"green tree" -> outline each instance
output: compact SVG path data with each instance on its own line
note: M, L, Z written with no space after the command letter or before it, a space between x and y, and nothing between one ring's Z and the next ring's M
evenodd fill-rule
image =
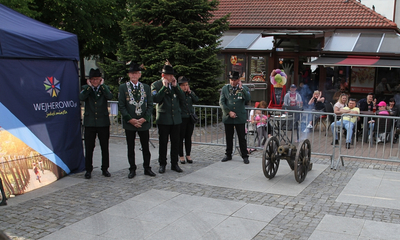
M219 39L224 31L228 29L228 15L218 19L213 19L213 13L217 8L219 2L215 0L138 0L130 2L127 6L128 15L121 23L123 43L119 47L117 55L122 63L105 64L105 71L116 80L126 75L127 66L123 63L132 60L144 64L147 70L143 71L141 81L150 84L160 78L160 71L167 58L179 75L184 75L191 79L191 86L199 96L202 104L217 104L219 94L217 90L221 83L216 79L222 72L222 63L216 58L219 51Z
M34 0L0 0L0 4L2 4L7 7L12 9L20 13L32 18L36 18L36 17L40 16L40 12L38 12L34 9L36 8L34 2Z
M85 80L84 63L83 59L86 57L97 56L101 59L106 56L115 59L116 47L121 40L120 36L121 32L118 22L125 18L126 14L126 0L71 0L67 1L59 0L34 0L37 10L42 14L36 19L60 29L76 34L78 37L80 57L81 81Z

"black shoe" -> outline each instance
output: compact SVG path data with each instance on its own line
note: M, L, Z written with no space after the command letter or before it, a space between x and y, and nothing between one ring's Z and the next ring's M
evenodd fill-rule
M103 170L102 173L103 176L107 177L111 177L111 175L107 170Z
M220 161L222 162L226 162L227 161L232 160L232 156L225 155L225 157Z
M337 140L333 141L332 141L331 145L335 145L333 144L338 145L339 143L339 141Z
M91 177L91 172L86 172L84 176L86 179L90 179Z
M244 164L249 164L249 161L248 157L244 157L243 160Z
M159 169L159 173L163 174L164 172L165 174L165 165L160 165Z
M152 176L153 177L157 175L150 169L145 169L144 171L144 175Z
M131 170L128 176L129 180L130 179L134 178L136 174L135 170Z
M350 145L352 145L350 143L346 143L346 148L349 149L350 149Z
M182 164L185 164L185 160L180 160L181 165Z
M193 164L193 160L189 160L186 156L186 159L187 163L191 164L192 162Z
M0 202L0 206L8 205L7 204L7 202L5 200L4 202Z
M183 172L181 168L180 168L178 164L173 165L171 166L171 170L178 172Z

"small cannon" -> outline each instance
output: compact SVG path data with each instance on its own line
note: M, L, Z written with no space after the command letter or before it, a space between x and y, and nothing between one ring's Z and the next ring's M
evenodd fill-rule
M311 156L311 145L308 139L301 141L297 147L291 143L280 145L278 139L275 136L268 138L265 144L263 152L262 166L264 174L268 179L272 179L276 174L279 167L280 159L286 159L291 169L294 170L295 179L299 183L303 182L306 177L308 171L312 170L312 163L310 162Z

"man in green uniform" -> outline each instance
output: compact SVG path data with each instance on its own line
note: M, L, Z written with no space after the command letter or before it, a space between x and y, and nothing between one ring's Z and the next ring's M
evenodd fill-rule
M109 152L110 122L107 101L112 99L113 95L108 86L104 84L104 79L102 79L100 70L91 68L89 74L89 78L86 85L83 86L79 98L80 100L85 102L84 120L83 124L85 128L84 134L85 144L85 163L86 171L85 178L90 180L93 167L93 153L95 146L96 133L99 139L102 155L102 164L101 168L103 176L109 177L112 175L108 172L109 164Z
M180 101L183 101L184 97L184 93L177 84L177 81L174 76L175 73L173 68L168 61L162 70L162 79L155 82L151 85L151 89L153 97L153 101L157 103L156 108L156 122L158 126L159 136L159 165L160 163L159 173L165 173L165 170L167 162L167 153L168 137L170 137L171 147L170 153L171 159L171 170L178 172L182 172L182 170L178 164L179 142L180 136L180 125L182 121L180 106Z
M125 130L128 154L128 161L130 165L128 178L132 178L136 175L135 152L135 145L136 131L140 137L140 141L142 148L143 162L144 174L150 176L157 176L151 169L150 164L151 155L149 149L149 130L151 126L151 118L153 107L153 102L152 97L150 94L150 87L146 84L142 83L138 81L141 76L141 71L143 70L143 66L139 66L136 62L132 62L128 71L130 81L120 85L119 88L119 93L118 102L119 110L123 117L123 127Z
M234 129L236 128L236 132L239 140L239 144L242 158L244 163L247 164L249 163L247 148L247 145L245 137L245 124L248 118L247 116L247 112L245 108L245 104L250 100L250 93L248 88L241 83L239 73L234 71L229 77L231 83L226 85L222 88L219 102L223 112L222 120L224 124L225 128L226 138L226 144L227 144L225 156L221 161L224 162L232 160L233 142Z

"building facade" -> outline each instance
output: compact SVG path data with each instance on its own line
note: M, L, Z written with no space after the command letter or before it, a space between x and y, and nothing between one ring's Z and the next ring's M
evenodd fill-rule
M221 53L219 57L225 64L225 76L231 71L240 71L243 82L249 85L252 90L252 101L270 100L270 93L271 85L269 78L271 71L278 68L284 70L287 76L286 86L302 83L308 85L311 90L320 89L329 101L335 92L344 86L352 96L360 98L370 92L375 92L379 98L386 100L400 90L400 57L400 31L396 23L384 17L355 0L271 0L267 1L255 0L220 0L219 10L215 13L215 17L221 17L229 13L230 28L221 39ZM385 83L380 85L382 78Z

